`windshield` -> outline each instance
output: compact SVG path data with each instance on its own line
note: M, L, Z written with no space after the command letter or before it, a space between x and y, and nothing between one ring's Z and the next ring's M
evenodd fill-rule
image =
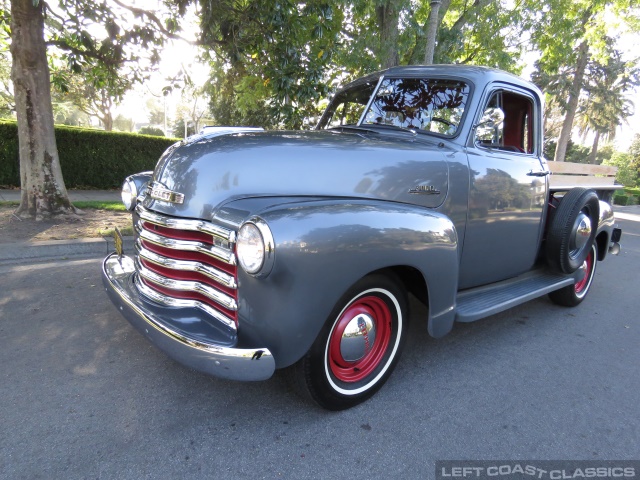
M412 79L385 79L381 84L369 109L366 113L362 125L388 125L398 127L408 128L450 136L456 135L469 96L469 86L461 81L445 79Z
M339 93L333 100L322 118L318 128L329 128L347 125L357 125L362 126L379 125L398 128L409 128L421 132L429 132L451 137L457 133L469 96L469 86L461 81L449 79L385 78L381 83L368 110L364 113L369 100L375 89L375 83L361 84ZM361 117L363 122L358 123Z
M377 78L373 81L356 85L349 89L338 93L332 100L330 104L320 120L318 129L339 127L346 125L356 125L359 121L370 98L374 91L377 84Z

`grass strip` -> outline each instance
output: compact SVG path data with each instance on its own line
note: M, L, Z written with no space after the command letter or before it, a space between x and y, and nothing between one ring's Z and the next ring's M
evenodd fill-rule
M77 202L72 202L74 206L80 209L91 209L113 211L126 211L125 207L121 202L117 201L75 201ZM0 206L5 207L10 207L14 206L16 207L20 205L20 201L0 201Z

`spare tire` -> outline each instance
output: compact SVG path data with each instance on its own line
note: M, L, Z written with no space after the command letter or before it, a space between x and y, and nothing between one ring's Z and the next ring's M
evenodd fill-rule
M577 270L583 263L590 252L596 236L599 219L599 200L595 191L584 188L574 188L567 192L554 212L550 221L546 239L546 258L549 265L558 272L569 274Z

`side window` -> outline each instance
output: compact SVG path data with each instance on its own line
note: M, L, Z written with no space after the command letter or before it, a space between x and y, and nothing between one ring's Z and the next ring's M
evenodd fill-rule
M364 109L366 104L362 104L357 102L345 102L338 107L329 122L328 127L336 127L346 125L356 125Z
M534 107L532 98L509 91L495 91L484 109L483 114L476 129L475 138L476 145L482 147L529 154L534 153L534 128L533 117Z

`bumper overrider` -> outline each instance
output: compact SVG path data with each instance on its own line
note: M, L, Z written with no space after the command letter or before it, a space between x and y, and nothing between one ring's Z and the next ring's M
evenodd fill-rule
M195 308L176 308L160 305L141 296L136 285L136 271L134 261L131 257L124 255L120 257L115 253L108 256L103 263L102 273L103 283L110 298L126 319L141 333L157 347L174 359L191 368L216 377L236 380L249 381L265 380L271 377L275 370L275 360L267 348L235 348L237 341L235 334L210 321L205 313Z

